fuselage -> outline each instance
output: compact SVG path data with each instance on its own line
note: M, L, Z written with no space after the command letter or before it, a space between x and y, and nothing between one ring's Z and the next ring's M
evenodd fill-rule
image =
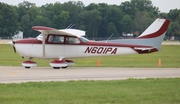
M134 39L128 39L101 41L91 41L81 36L85 36L85 31L76 29L61 29L59 30L54 28L42 26L33 26L32 29L41 32L41 33L38 37L25 39L14 41L11 43L13 46L14 51L18 53L20 56L29 58L29 60L22 62L22 66L26 68L37 66L37 65L38 64L30 59L35 58L54 59L48 64L55 69L64 68L74 65L74 61L67 59L70 58L90 57L99 56L117 55L132 54L142 54L155 52L160 50L161 49L161 45L168 27L170 22L170 20L162 19L156 19L141 35Z
M158 51L157 49L153 49L149 51L145 50L137 50L134 48L142 48L140 47L147 48L152 48L151 46L147 46L128 44L123 44L101 41L90 41L86 39L80 37L64 36L60 36L52 34L48 34L45 38L45 45L44 47L45 55L41 54L43 53L43 46L42 41L37 38L31 38L15 41L14 47L15 47L17 52L23 57L34 58L41 58L56 59L60 57L67 58L89 57L94 56L100 56L115 55L132 54L136 54L149 53L153 52ZM60 40L57 40L55 41L51 38L55 38L55 37Z

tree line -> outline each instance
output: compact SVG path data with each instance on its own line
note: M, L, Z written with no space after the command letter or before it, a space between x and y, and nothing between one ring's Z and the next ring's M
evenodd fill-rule
M119 5L109 5L105 3L100 3L98 4L92 3L86 6L80 1L71 1L63 3L58 2L54 3L48 3L44 5L40 6L35 6L37 4L26 1L24 1L15 6L6 4L7 3L0 2L0 37L6 37L16 33L18 29L19 30L24 32L24 37L36 37L39 33L31 29L32 26L40 25L47 26L59 29L67 28L71 23L75 25L71 28L81 29L86 31L86 37L90 37L94 39L100 37L108 37L112 34L114 34L113 37L121 37L125 34L131 33L135 36L139 35L157 18L162 18L169 19L172 21L169 28L167 33L167 37L174 36L180 36L180 10L177 9L171 10L167 13L161 13L158 7L153 6L151 0L132 0L123 2Z

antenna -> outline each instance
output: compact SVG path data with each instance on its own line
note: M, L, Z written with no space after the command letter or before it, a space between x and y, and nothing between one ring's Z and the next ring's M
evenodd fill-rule
M76 24L72 24L69 28L70 29Z
M70 29L76 24L71 24L65 29Z
M67 25L69 26L65 29L69 29L69 27L73 24Z
M106 44L109 39L110 41L110 39L114 34L114 33L106 40Z

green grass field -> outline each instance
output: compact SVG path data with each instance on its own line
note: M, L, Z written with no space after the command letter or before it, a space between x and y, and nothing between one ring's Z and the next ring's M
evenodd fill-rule
M180 46L178 45L164 45L163 47L162 45L162 50L159 52L154 53L150 54L137 55L133 55L115 56L107 56L97 57L85 58L81 58L71 59L75 61L75 66L73 67L92 67L97 66L97 61L100 60L101 67L159 67L158 64L158 60L161 59L162 65L161 67L166 67L166 68L170 67L175 68L180 68ZM0 66L21 66L21 64L24 60L28 60L26 59L22 59L18 54L13 52L13 50L12 46L8 45L0 44ZM43 59L36 59L32 60L38 62L38 66L45 66L49 67L50 66L49 63L51 60Z
M180 78L162 78L160 79L134 79L111 81L79 81L57 82L33 82L17 84L0 84L0 104L180 104ZM175 46L171 45L172 46L162 46L162 51L156 53L141 55L136 55L114 56L98 57L86 58L72 59L76 62L74 67L88 67L97 66L97 62L99 59L101 63L101 67L158 67L158 59L160 58L162 62L162 66L160 67L165 67L180 68L180 46ZM21 63L27 59L22 59L18 54L13 52L12 46L8 45L4 45L0 44L0 66L21 66ZM38 66L49 66L49 62L52 60L34 59L38 64Z
M53 82L35 83L11 84L0 84L0 104L179 104L180 102L180 79L178 78L175 78L171 79L132 79L116 81L80 81L58 82Z

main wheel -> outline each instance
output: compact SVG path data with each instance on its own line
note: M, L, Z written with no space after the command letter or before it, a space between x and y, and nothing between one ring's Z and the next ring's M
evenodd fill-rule
M52 67L55 69L60 69L60 67Z
M61 67L64 69L68 67L68 66L64 67Z
M31 68L29 66L25 66L26 70L27 69Z

